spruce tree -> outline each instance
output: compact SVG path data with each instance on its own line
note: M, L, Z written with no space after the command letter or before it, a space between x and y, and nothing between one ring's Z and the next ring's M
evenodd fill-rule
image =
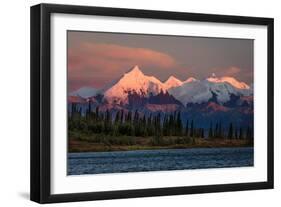
M123 123L124 115L124 110L122 108L121 112L120 123L122 124Z
M228 134L228 138L231 139L233 138L233 127L232 123L230 123L229 128Z
M182 127L181 114L179 111L177 114L176 129L176 135L181 136L182 134Z
M221 121L219 122L218 133L218 137L221 138L223 137L222 126Z
M168 134L169 128L168 130L169 125L168 121L168 117L165 113L163 123L163 134L164 136L168 136Z
M139 120L139 115L138 110L136 110L134 116L134 124L137 124Z
M88 103L88 115L90 115L92 111L91 104L91 100L89 100Z
M127 115L127 117L126 121L129 123L131 123L132 119L132 112L130 110Z
M96 120L99 120L99 107L97 105L96 110L96 114L95 112L96 116Z
M215 131L213 136L216 138L218 138L219 131L218 133L219 130L218 127L218 121L215 126Z
M109 134L111 130L111 115L108 109L107 108L104 122L104 129L106 134Z
M147 121L147 128L148 136L152 136L152 115L150 114Z
M192 119L191 124L190 133L190 137L194 137L194 124Z
M173 116L174 115L170 114L169 123L169 134L173 136L174 136L174 121Z
M188 138L189 135L189 120L187 119L186 123L185 134Z
M248 140L252 139L252 136L251 129L248 125L246 135L246 139L250 139Z
M239 128L235 127L235 139L236 139L240 138L238 136L238 129Z
M115 118L115 123L113 124L118 125L120 117L120 111L117 111Z
M200 137L203 138L204 138L204 128L200 128Z
M208 133L209 138L213 138L213 129L212 122L211 120L209 130L209 135Z
M243 139L243 131L242 127L240 127L239 134L239 139Z
M146 121L147 123L146 117L145 113L142 119L142 136L146 137L147 135L147 125Z
M134 116L133 125L135 136L139 136L140 134L139 119L139 115L138 110L136 110Z

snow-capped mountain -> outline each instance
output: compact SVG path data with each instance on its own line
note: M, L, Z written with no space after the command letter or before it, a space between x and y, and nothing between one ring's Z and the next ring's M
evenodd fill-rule
M230 100L232 95L239 96L239 97L252 96L253 92L253 88L244 83L239 81L232 77L223 77L219 78L214 75L204 80L198 80L192 77L182 81L171 75L164 83L153 76L148 76L143 73L137 65L128 72L122 75L121 77L110 84L99 90L93 88L87 87L80 88L80 89L69 94L71 96L77 96L85 99L94 98L99 94L101 94L97 102L105 101L109 104L116 104L132 106L144 105L146 103L150 103L151 100L155 100L160 98L164 100L165 96L176 99L174 101L170 101L169 104L177 104L185 106L190 103L195 103L200 104L209 101L215 95L218 103L222 105ZM158 100L157 104L161 104Z
M213 81L212 79L208 78L208 79L201 81L194 81L185 83L178 87L172 88L167 91L183 104L185 105L189 103L199 103L206 102L213 97L213 94L216 94L218 102L220 103L224 103L230 100L231 93L232 94L239 96L248 96L252 94L252 90L248 89L238 88L234 86L230 83L225 81L226 82L218 81ZM237 83L239 83L238 80Z
M110 103L120 103L127 104L128 102L128 95L131 93L135 93L139 95L140 96L146 97L150 95L151 94L155 95L160 93L162 91L166 91L166 89L165 85L161 81L156 78L152 76L150 76L144 75L137 65L128 72L124 74L116 84L112 86L112 87L105 91L104 96L105 99Z
M235 87L239 89L250 89L250 85L249 87L246 83L237 81L235 78L226 76L219 78L214 75L216 74L212 74L212 76L206 79L210 82L217 83L228 83Z
M180 86L184 83L183 82L173 76L170 76L164 83L167 90L171 88Z
M94 96L96 96L99 91L100 90L90 87L83 87L75 91L70 93L69 95L72 96L79 96L83 98L88 98Z

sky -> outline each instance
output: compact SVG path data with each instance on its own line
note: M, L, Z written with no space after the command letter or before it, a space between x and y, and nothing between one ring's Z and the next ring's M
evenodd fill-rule
M68 87L71 92L82 87L88 87L101 88L106 85L119 78L136 65L147 75L152 75L164 82L171 75L172 75L183 81L190 77L202 80L209 77L214 73L219 77L224 76L231 76L250 85L253 83L253 57L254 53L253 48L254 40L246 39L213 38L203 37L173 36L159 35L135 34L92 32L67 31L68 41L67 47L68 57Z

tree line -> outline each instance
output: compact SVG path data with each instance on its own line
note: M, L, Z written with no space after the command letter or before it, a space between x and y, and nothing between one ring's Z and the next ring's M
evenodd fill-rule
M237 139L253 139L253 128L249 126L245 128L241 127L243 126L238 127L237 125L236 128L232 122L231 121L226 129L222 127L222 126L221 122L217 122L214 127L212 121L208 130L208 137L211 138L218 138Z
M221 122L214 123L210 122L210 128L206 129L196 126L195 120L186 120L186 124L183 124L180 110L173 113L160 114L162 113L152 114L151 112L149 115L141 114L138 110L125 112L124 110L119 110L114 113L108 110L104 112L100 111L99 106L93 109L91 104L89 103L88 107L85 113L82 114L82 109L75 104L71 104L71 109L68 118L68 130L88 133L110 135L115 137L122 136L149 137L157 137L157 138L173 136L179 137L183 136L193 138L206 138L215 139L219 138L230 139L253 139L253 129L250 127L245 128L241 127L235 127L233 123L230 123L228 127L223 127Z

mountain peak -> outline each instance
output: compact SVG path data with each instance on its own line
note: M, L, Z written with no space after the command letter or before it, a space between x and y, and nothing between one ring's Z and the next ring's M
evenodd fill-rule
M179 80L175 77L172 75L164 82L166 83L170 81L175 81L180 82L180 80Z
M185 83L190 83L191 82L196 81L198 80L193 77L190 77L183 82Z
M238 80L233 77L226 76L219 78L218 78L214 75L212 73L212 76L208 78L207 77L207 81L215 83L226 83L230 84L235 87L239 89L250 89L250 88L246 83L238 81Z
M128 103L129 99L128 98L129 94L137 94L141 96L148 96L152 93L154 95L158 94L162 91L161 90L165 92L166 90L164 84L159 80L153 76L148 76L144 74L143 73L139 68L137 65L124 75L111 87L105 91L104 96L110 103L120 103L122 102L124 104Z
M215 73L213 73L205 80L208 80L210 82L221 82L220 78L217 77Z
M138 65L135 65L130 71L125 74L138 75L144 75L142 71L140 69Z
M175 77L171 75L165 82L164 84L165 84L167 89L174 87L176 87L182 85L182 81L181 81Z

